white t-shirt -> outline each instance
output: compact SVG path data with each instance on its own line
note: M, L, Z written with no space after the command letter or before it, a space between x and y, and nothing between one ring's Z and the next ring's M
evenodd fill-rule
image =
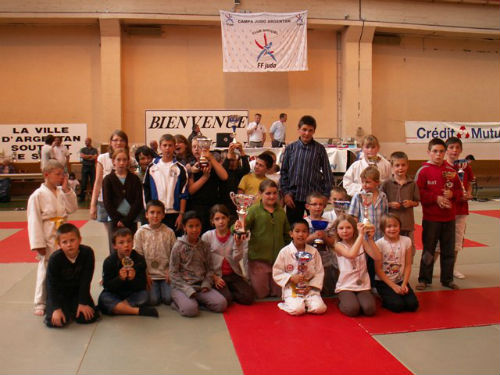
M263 137L266 130L263 124L261 123L257 124L256 122L253 122L248 125L247 130L247 131L255 129L255 131L249 135L249 141L252 142L261 142L263 141Z
M395 283L402 282L404 278L405 264L405 258L406 250L412 246L411 239L405 236L400 236L399 240L395 242L390 242L385 236L376 241L376 243L382 254L382 269L389 279ZM380 279L376 274L375 279L380 281Z
M67 161L67 157L69 156L69 152L67 148L63 145L59 146L56 146L52 148L54 158L60 163L64 166L66 165Z
M270 134L273 134L274 140L281 142L285 142L286 134L286 130L285 123L284 125L280 120L274 122L271 126L270 130Z
M371 290L369 274L368 275L365 253L362 245L361 246L357 257L351 259L340 255L336 253L338 263L338 267L340 272L338 281L337 281L335 293L338 293L342 291L358 291ZM343 242L338 243L347 248L351 247Z

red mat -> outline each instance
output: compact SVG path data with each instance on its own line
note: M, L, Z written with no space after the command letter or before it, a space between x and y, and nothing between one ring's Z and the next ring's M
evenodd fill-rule
M414 237L416 250L421 250L423 249L422 238L422 226L415 224L415 226ZM485 247L489 245L487 245L465 238L464 240L463 247Z
M276 302L261 302L250 306L232 305L224 315L228 329L245 375L264 374L353 374L366 373L389 374L411 374L411 372L386 350L352 319L340 314L334 301L328 301L328 310L326 314L319 316L306 315L298 317L291 316L279 309Z
M477 210L475 211L469 211L469 213L472 213L481 215L488 216L496 218L500 218L500 210Z
M36 253L30 250L28 237L27 222L0 222L0 229L19 229L19 231L0 241L0 263L32 263L37 262ZM88 222L85 219L81 221L69 221L79 228Z
M380 307L375 317L359 317L354 319L370 334L386 334L427 330L445 329L498 324L500 323L500 287L482 288L444 291L426 292L417 293L420 306L418 311L413 313L394 313Z

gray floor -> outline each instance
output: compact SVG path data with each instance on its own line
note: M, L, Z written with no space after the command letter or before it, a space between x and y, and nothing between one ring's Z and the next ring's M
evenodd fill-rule
M240 374L242 371L222 315L202 311L199 317L191 319L181 317L168 307L160 307L160 319L136 317L105 317L96 324L85 326L73 324L62 330L48 329L42 323L41 319L32 315L32 301L36 267L35 263L18 263L14 264L0 264L0 374L72 374L117 373L140 374ZM380 343L415 374L434 374L467 373L500 374L500 326L489 326L374 336ZM466 238L489 245L487 247L467 248L459 256L456 267L467 275L467 279L456 281L462 288L471 288L500 286L499 219L473 214L469 217ZM95 222L89 222L82 227L82 235L85 243L93 247L96 252L96 270L92 287L93 296L97 297L101 289L99 285L102 262L106 255L106 238L103 226ZM26 213L21 211L2 211L0 215L0 221L24 221ZM473 202L471 208L475 210L500 210L499 201ZM80 210L70 218L76 220L88 218L88 210ZM0 240L15 233L16 229L0 229ZM412 276L412 284L415 284L420 254L418 251ZM438 278L430 290L442 290Z

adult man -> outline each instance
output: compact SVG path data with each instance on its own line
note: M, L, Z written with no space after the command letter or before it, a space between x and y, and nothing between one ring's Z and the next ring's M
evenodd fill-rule
M256 113L254 117L255 121L249 124L247 128L247 133L249 137L249 147L262 147L266 139L266 128L261 124L261 120L262 116L260 113Z
M274 122L271 126L269 134L271 138L271 144L273 148L282 147L285 145L286 132L286 128L285 124L287 120L287 113L280 113L279 120Z
M85 197L87 185L87 180L90 180L90 187L92 188L94 184L95 178L95 163L97 158L98 152L96 148L92 147L92 142L91 138L85 138L85 147L81 148L80 153L80 157L82 161L81 180L81 192L79 197L79 201L82 202L85 200Z
M321 192L324 196L329 197L332 184L332 175L329 160L325 148L313 139L313 137L316 127L316 120L311 116L303 116L300 120L298 125L299 139L287 146L284 152L282 166L280 172L280 185L284 195L284 201L287 207L286 210L289 223L291 224L302 218L305 210L306 197L313 192Z

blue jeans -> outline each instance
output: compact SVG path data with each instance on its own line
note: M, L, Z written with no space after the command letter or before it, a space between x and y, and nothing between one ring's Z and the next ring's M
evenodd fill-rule
M105 290L100 293L98 305L102 312L109 315L113 315L113 310L117 304L125 300L127 301L130 306L134 307L138 307L144 305L148 300L148 293L145 289L138 292L134 292L127 297L123 298L116 294Z
M151 289L149 293L149 304L154 305L158 305L162 303L170 305L171 301L171 288L169 284L164 280L153 280L152 282Z

